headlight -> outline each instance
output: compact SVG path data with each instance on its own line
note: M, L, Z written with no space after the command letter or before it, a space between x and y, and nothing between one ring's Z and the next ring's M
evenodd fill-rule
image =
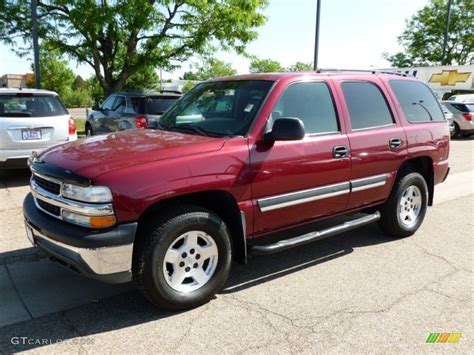
M95 203L99 203L112 202L112 195L110 190L108 187L100 186L81 187L76 185L64 184L62 187L61 193L63 197L79 201Z
M115 224L116 220L115 216L89 216L83 215L69 211L63 209L62 216L65 221L86 227L93 228L104 228L109 227Z

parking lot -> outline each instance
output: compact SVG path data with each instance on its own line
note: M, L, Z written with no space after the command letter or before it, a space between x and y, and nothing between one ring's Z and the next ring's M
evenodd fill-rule
M24 232L21 204L28 191L29 171L11 171L0 175L0 287L2 298L0 306L0 353L29 350L40 352L149 352L152 348L161 353L219 353L372 352L467 352L474 347L472 321L473 223L474 138L451 141L451 173L446 182L438 187L435 193L435 205L429 209L424 224L412 238L391 240L374 225L275 255L251 258L246 266L234 264L227 286L209 303L194 310L177 313L164 312L151 306L142 296L128 286L105 285L81 278L44 259L29 243ZM425 344L428 333L454 332L463 334L458 344Z

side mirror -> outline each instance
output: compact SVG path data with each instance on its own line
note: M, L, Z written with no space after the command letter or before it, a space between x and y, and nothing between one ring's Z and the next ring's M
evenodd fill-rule
M95 103L92 108L92 110L97 111L101 111L101 108L99 104Z
M286 141L299 140L303 139L305 135L305 130L303 122L297 118L290 117L288 118L279 118L273 122L273 126L271 130L265 134L263 138L265 142Z

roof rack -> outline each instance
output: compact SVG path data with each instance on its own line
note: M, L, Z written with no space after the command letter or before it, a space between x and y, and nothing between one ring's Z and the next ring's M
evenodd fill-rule
M409 75L404 73L394 71L380 70L360 69L329 69L323 68L321 69L317 69L316 71L317 73L338 72L359 72L375 74L388 74L406 77Z

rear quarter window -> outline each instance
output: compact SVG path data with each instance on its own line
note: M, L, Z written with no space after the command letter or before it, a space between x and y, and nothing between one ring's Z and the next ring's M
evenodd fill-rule
M44 96L36 95L26 96L27 94L23 95L0 95L0 117L46 117L66 115L68 112L57 96Z
M429 88L424 84L418 81L402 80L389 80L389 84L394 94L401 106L407 120L411 123L437 121L444 121L445 119L439 103Z

